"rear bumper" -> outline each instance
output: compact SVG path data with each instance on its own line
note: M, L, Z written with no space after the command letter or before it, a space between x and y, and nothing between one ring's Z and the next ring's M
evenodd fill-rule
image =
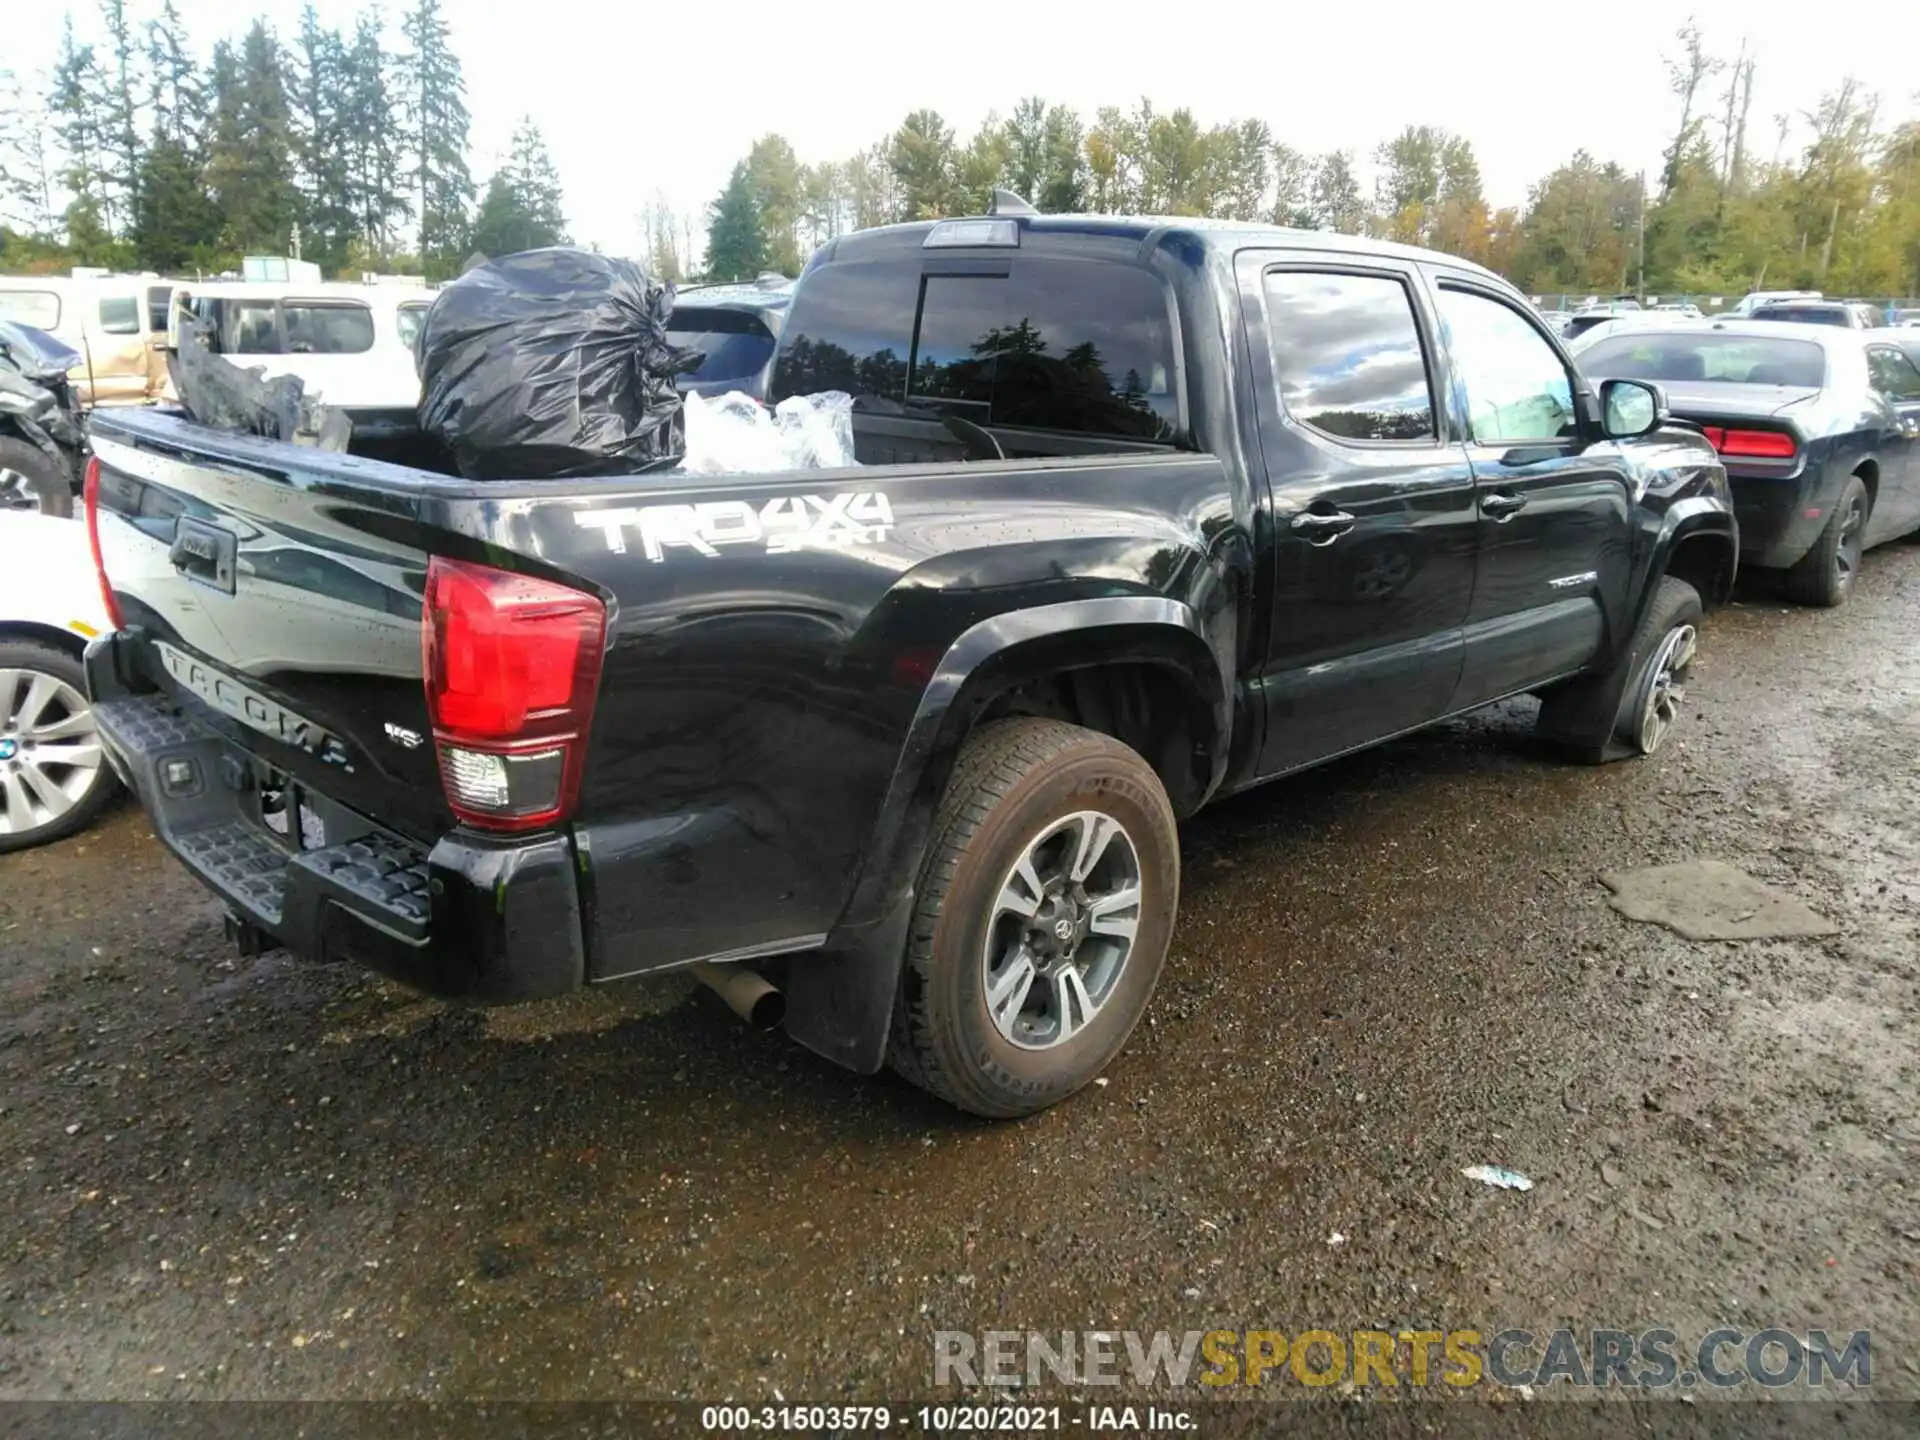
M1821 472L1816 466L1795 475L1784 476L1728 474L1740 535L1740 558L1742 565L1764 568L1788 568L1797 562L1811 549L1828 521L1820 492Z
M304 959L354 962L432 994L490 1004L547 997L578 989L585 981L584 940L571 845L564 836L549 836L507 844L456 831L426 850L316 796L313 809L324 812L330 844L305 851L267 828L259 818L252 757L195 713L192 703L157 694L127 694L116 678L110 637L89 648L88 671L100 733L112 766L138 797L162 843L242 921Z

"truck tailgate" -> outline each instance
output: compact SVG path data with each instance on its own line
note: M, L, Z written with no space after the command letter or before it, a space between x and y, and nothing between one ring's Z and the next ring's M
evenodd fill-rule
M144 680L175 697L192 697L196 710L271 768L402 834L429 842L450 827L431 738L422 678L422 598L430 539L402 470L370 462L347 462L368 475L365 486L303 481L270 463L247 464L244 437L220 436L222 454L195 453L191 426L143 416L141 444L119 439L110 420L97 426L97 521L101 558ZM179 446L154 445L149 433L178 429Z

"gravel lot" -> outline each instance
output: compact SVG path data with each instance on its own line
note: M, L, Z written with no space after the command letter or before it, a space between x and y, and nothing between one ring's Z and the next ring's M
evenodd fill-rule
M1554 764L1525 743L1531 705L1516 705L1231 801L1187 827L1184 913L1150 1019L1102 1086L1027 1124L968 1122L889 1078L855 1079L737 1023L710 994L683 981L624 986L518 1011L454 1011L347 970L228 955L215 906L123 807L87 836L0 863L0 1398L896 1398L927 1393L933 1329L1475 1328L1872 1329L1875 1396L1920 1398L1920 1074L1920 546L1876 551L1849 608L1829 615L1753 597L1711 618L1682 730L1658 760L1593 770ZM1623 919L1607 906L1598 872L1698 855L1723 859L1807 901L1842 927L1831 939L1705 945ZM1491 1190L1459 1175L1478 1161L1518 1167L1537 1182L1527 1194ZM1916 1412L1885 1407L1850 1418L1908 1434Z

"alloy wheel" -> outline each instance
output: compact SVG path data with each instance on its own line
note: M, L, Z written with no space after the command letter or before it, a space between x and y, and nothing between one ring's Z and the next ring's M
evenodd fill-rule
M1003 1038L1024 1049L1044 1050L1069 1042L1093 1020L1114 992L1131 955L1142 912L1142 868L1135 842L1118 819L1098 811L1079 811L1050 823L1027 846L1002 881L987 928L982 955L983 989L991 1019Z
M86 698L73 686L51 674L29 669L0 669L0 835L23 836L55 823L86 798L99 776L104 759L96 725Z
M1666 635L1651 664L1638 724L1638 748L1645 754L1653 754L1666 739L1677 719L1686 694L1686 679L1697 650L1697 629L1692 623L1678 625Z

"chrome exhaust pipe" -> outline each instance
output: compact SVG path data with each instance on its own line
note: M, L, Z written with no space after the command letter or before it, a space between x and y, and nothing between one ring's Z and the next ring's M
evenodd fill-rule
M702 962L689 967L692 976L715 992L735 1014L755 1029L770 1030L778 1027L784 1020L786 1005L784 994L759 973L739 964L724 965Z

